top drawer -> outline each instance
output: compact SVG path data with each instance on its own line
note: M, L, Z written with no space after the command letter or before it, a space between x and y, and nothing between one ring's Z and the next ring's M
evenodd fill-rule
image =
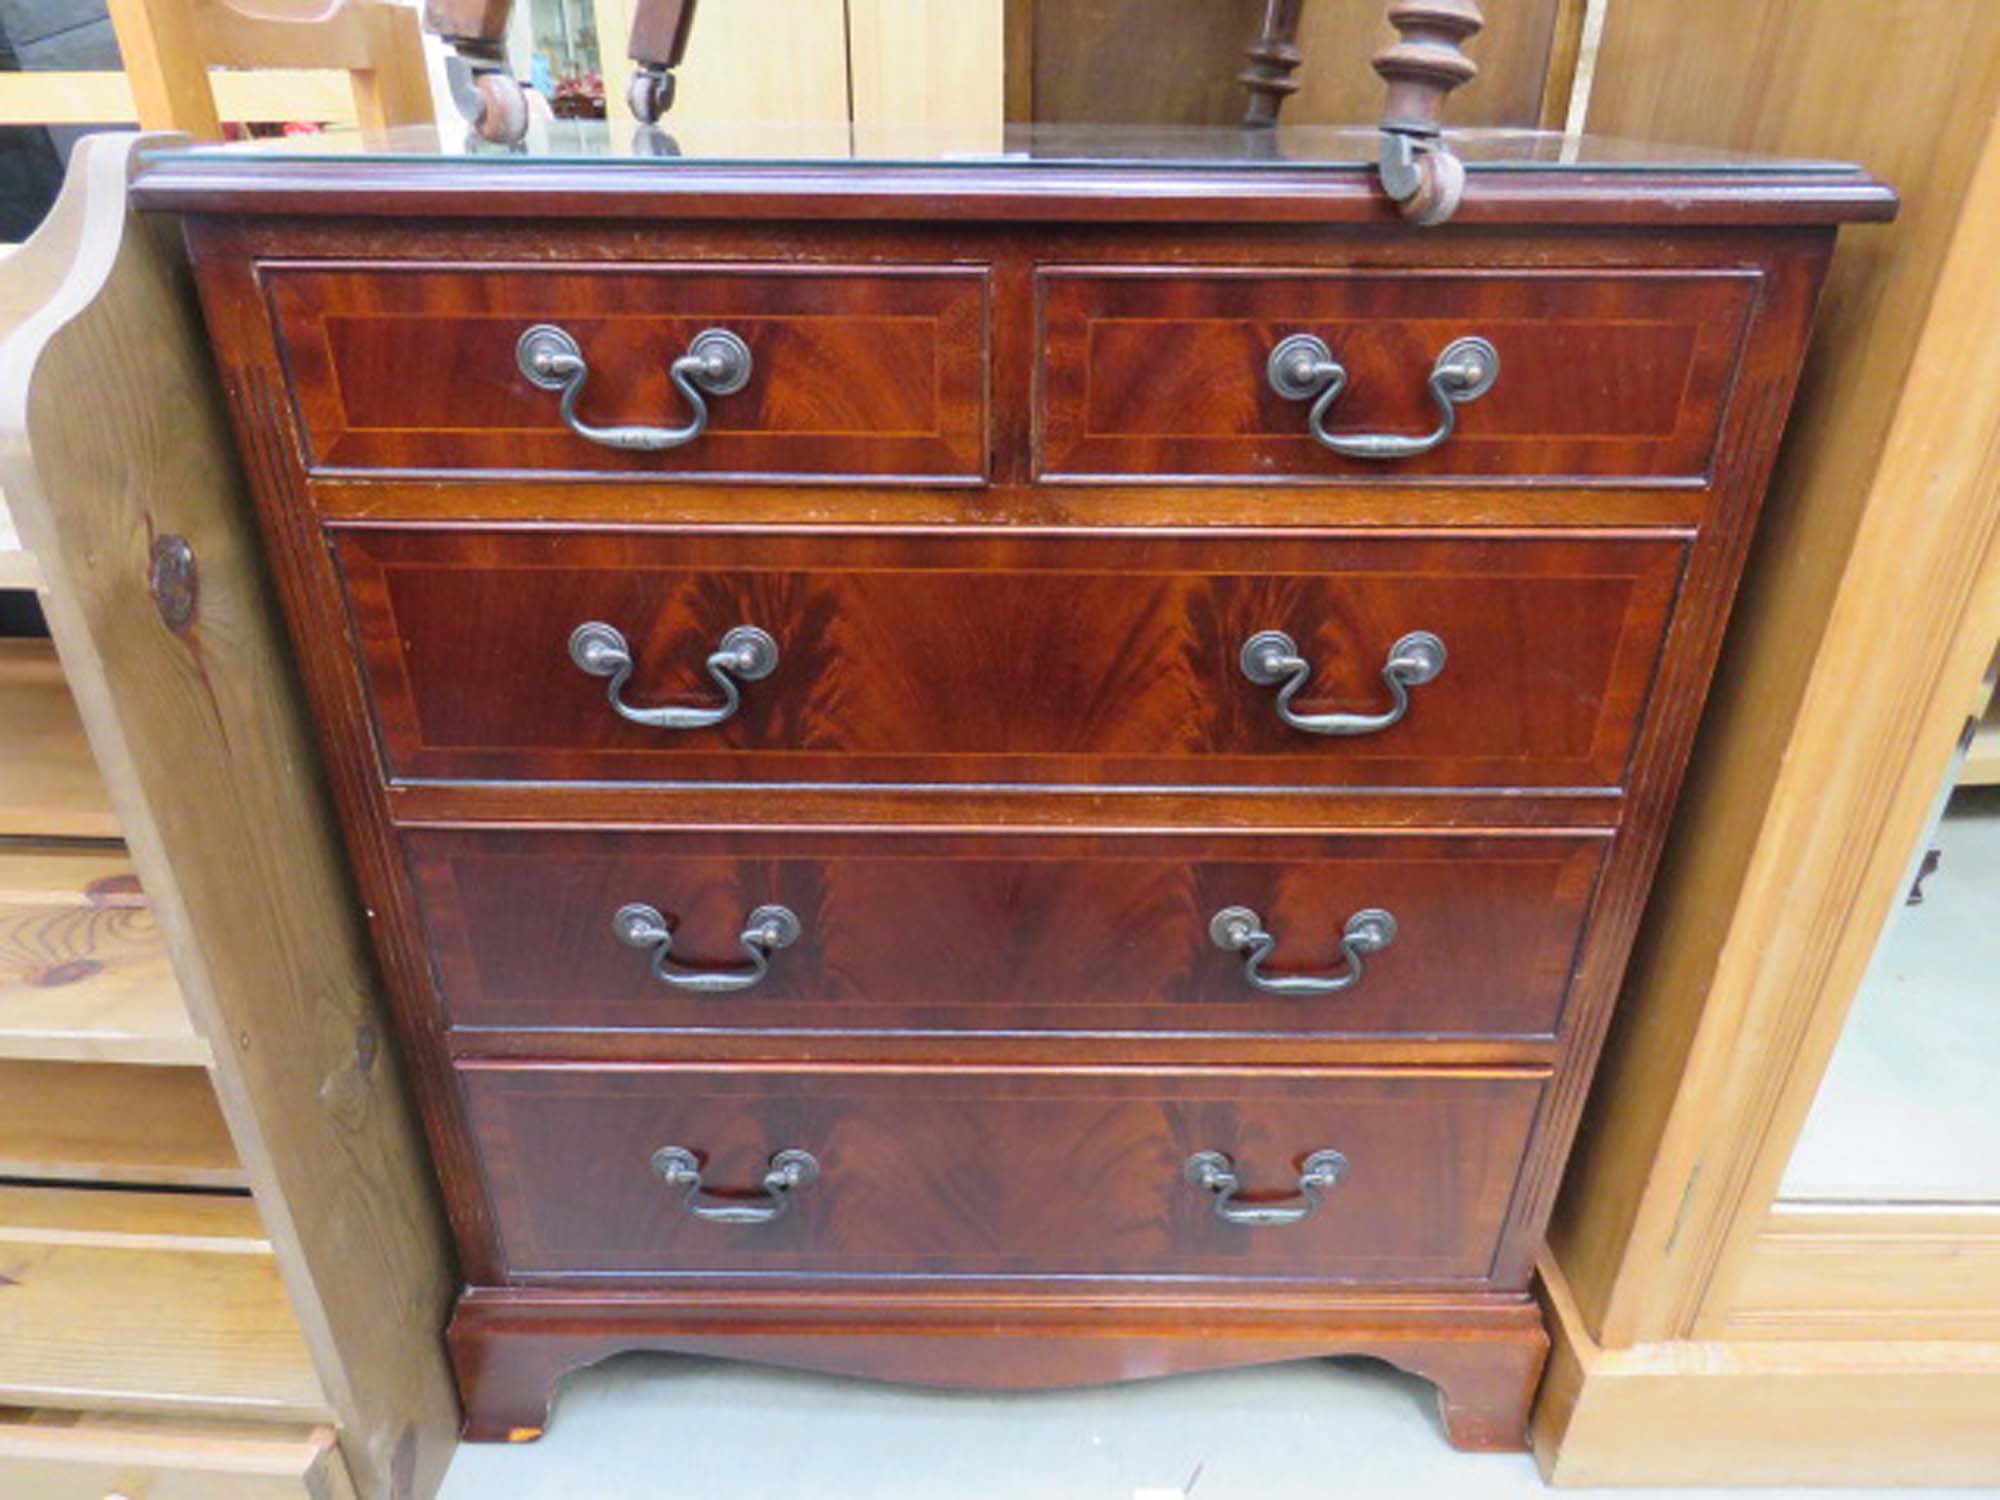
M1707 475L1761 276L1756 272L1405 271L1336 273L1163 269L1047 269L1038 278L1043 350L1036 472L1044 479L1338 481L1374 479L1688 481ZM1491 347L1490 385L1467 387L1443 371L1445 351L1474 338ZM1306 367L1274 369L1273 352L1294 337L1319 341ZM1374 456L1352 454L1355 438L1427 439L1444 432L1448 407L1450 431L1433 444L1377 444ZM1327 441L1309 431L1316 402L1334 388L1317 417Z
M747 264L592 266L351 265L281 262L261 267L312 471L620 473L721 477L978 481L986 468L987 277L977 268L850 269ZM582 368L573 413L596 441L565 424L563 384L579 380L576 365L551 368L540 386L525 374L518 354L522 335L539 324L569 335ZM712 328L741 340L736 367L673 375L675 364ZM637 449L607 443L605 428L645 428L656 434L686 435L697 414L692 395L708 409L701 431L672 446Z

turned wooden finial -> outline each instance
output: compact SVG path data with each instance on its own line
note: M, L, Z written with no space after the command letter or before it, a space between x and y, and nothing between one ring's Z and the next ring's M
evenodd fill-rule
M1477 77L1477 65L1461 51L1461 44L1482 29L1484 23L1477 0L1393 0L1386 17L1399 34L1399 40L1377 53L1372 65L1388 86L1382 129L1433 137L1439 133L1443 104L1453 90Z
M1268 128L1276 126L1281 105L1299 86L1291 75L1303 59L1297 43L1303 0L1267 0L1263 30L1246 51L1251 65L1238 77L1250 95L1244 119L1245 127Z
M1405 218L1423 226L1442 223L1454 214L1464 190L1465 168L1440 142L1443 104L1453 90L1477 77L1477 67L1460 46L1484 26L1477 0L1393 0L1386 15L1400 38L1375 56L1372 65L1388 86L1382 120L1380 181Z

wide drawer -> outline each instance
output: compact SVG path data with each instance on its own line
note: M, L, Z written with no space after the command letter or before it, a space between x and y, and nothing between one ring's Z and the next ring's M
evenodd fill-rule
M754 1273L885 1275L1286 1277L1333 1281L1477 1283L1489 1275L1544 1078L1512 1072L1129 1070L944 1071L483 1066L460 1073L510 1276ZM1234 1223L1217 1214L1217 1191L1190 1181L1189 1159L1207 1151L1227 1158L1241 1184L1230 1210L1303 1208L1299 1180L1317 1153L1340 1153L1317 1213L1299 1222ZM805 1152L813 1163L775 1196L762 1186L779 1152ZM717 1221L715 1211L768 1212L782 1200L782 1212L761 1222Z
M558 266L275 263L261 267L312 471L516 471L782 477L978 480L986 471L987 277L980 268L811 268L746 263ZM675 447L641 452L591 440L564 425L561 389L530 380L519 359L520 339L541 324L570 337L584 365L575 418L591 428L687 429L696 409L671 370L711 328L739 338L747 365L706 388L685 371L707 409L705 429Z
M1145 785L1335 787L1615 786L1621 781L1661 648L1685 553L1682 539L1301 535L875 534L704 531L596 532L346 529L335 536L390 776L419 779L874 784ZM628 682L588 673L572 654L585 623L614 630L633 668ZM1402 688L1387 681L1401 644L1422 631L1443 647L1442 671ZM776 657L765 676L710 662L745 625L767 632ZM606 700L609 686L628 708L737 709L718 721L674 728L631 721ZM1269 631L1289 636L1299 665L1274 677L1249 674L1244 647ZM1303 675L1289 712L1374 720L1370 732L1328 735L1285 722L1279 701L1291 677Z
M1761 274L1754 271L1595 273L1573 270L1317 272L1179 268L1049 270L1038 276L1042 357L1037 468L1042 478L1272 481L1440 478L1475 480L1691 480L1708 473ZM1308 430L1312 407L1342 371L1345 382L1319 420L1330 436L1428 437L1442 430L1444 412L1430 381L1445 351L1465 338L1486 340L1498 364L1489 389L1449 406L1455 431L1425 452L1370 458L1334 451ZM1319 340L1322 362L1299 384L1273 375L1272 354L1296 335Z
M409 830L404 841L453 1024L514 1029L745 1029L794 1031L1296 1033L1546 1035L1554 1032L1608 838L1593 836L847 833L795 829L766 832L591 833ZM1224 946L1210 930L1219 912L1249 910L1274 944L1255 971L1280 989L1259 988L1248 968L1256 945ZM783 947L743 941L755 911L776 906L796 920L796 937ZM649 906L672 939L621 940L614 918L630 905ZM1394 936L1378 949L1348 933L1353 918L1373 910L1390 914Z

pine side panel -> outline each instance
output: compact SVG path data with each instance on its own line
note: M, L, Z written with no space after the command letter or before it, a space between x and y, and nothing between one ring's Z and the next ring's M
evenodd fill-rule
M440 1336L455 1278L432 1183L386 1036L374 974L265 573L173 223L130 217L127 186L143 137L96 137L80 146L48 232L16 252L51 292L0 344L0 485L47 582L50 622L69 682L195 1021L215 1052L215 1085L363 1500L421 1500L437 1487L455 1442L459 1414ZM149 590L156 541L183 537L194 560L192 615L174 624Z

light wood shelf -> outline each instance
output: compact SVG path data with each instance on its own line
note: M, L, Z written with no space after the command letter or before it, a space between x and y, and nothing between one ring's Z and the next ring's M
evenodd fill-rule
M124 853L73 845L0 843L0 1059L207 1066L209 1047L195 1031L174 978L162 936Z
M248 1181L233 1149L205 1069L186 1067L146 1067L70 1062L0 1061L0 1177L47 1182L242 1189Z
M46 640L0 639L0 834L51 837L116 839L121 832L52 645Z
M247 1196L101 1191L9 1185L0 1189L0 1259L10 1283L0 1301L0 1404L237 1416L274 1422L322 1420L327 1408L300 1330L287 1301L256 1206Z
M146 1500L353 1500L354 1493L329 1426L302 1427L38 1409L0 1411L0 1494L44 1500L101 1500L110 1495L144 1496Z

